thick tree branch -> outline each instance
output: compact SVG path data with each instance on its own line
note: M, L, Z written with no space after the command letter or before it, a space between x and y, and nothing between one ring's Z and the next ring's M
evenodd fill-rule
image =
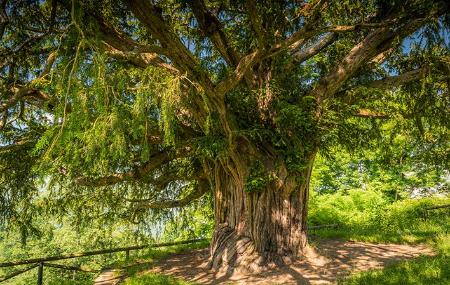
M227 77L217 84L214 90L214 93L221 97L222 97L229 91L239 84L239 83L245 75L248 70L262 58L263 52L259 50L254 52L243 57L234 71L227 76Z
M381 112L378 112L371 110L363 108L361 109L360 109L353 115L355 116L364 118L383 119L388 119L389 117L390 116L386 114Z
M419 80L425 77L429 69L428 67L425 67L414 70L395 76L388 77L379 80L375 80L363 85L364 87L382 89L387 89L400 86L406 83Z
M311 96L315 97L319 107L318 115L320 115L321 102L332 96L342 87L346 80L353 76L358 69L363 65L370 62L373 57L391 48L394 41L396 40L400 40L413 32L421 25L425 22L426 18L417 18L415 19L407 19L407 22L393 30L386 27L382 27L375 30L370 33L359 43L352 48L351 50L336 67L329 73L320 79L318 83L313 89L310 94Z
M200 179L198 182L197 187L190 193L186 197L176 200L168 200L148 202L149 201L142 201L138 203L134 206L135 210L152 209L164 209L169 208L182 207L187 205L195 200L200 198L209 191L209 185L208 181L204 179Z
M389 37L390 33L388 28L383 27L372 32L362 41L355 46L351 50L337 66L330 73L323 77L312 91L311 95L315 97L319 103L323 100L333 95L344 83L347 79L351 77L370 56L372 56L377 47L385 40Z
M302 63L303 62L314 56L320 52L334 42L337 38L336 34L332 33L328 33L330 34L327 34L317 42L308 48L304 50L300 50L296 52L292 55L292 61L287 64L286 68L287 70L291 70L294 66L296 64Z
M211 41L221 55L230 66L235 67L237 66L240 57L236 50L231 46L222 28L222 23L218 20L216 16L211 13L203 0L193 0L188 2L197 20L199 26L204 35L209 37Z
M130 9L137 19L145 26L152 36L158 39L170 59L174 62L175 66L183 72L186 72L191 81L198 83L205 91L210 96L214 96L212 90L213 90L212 83L206 71L201 66L199 61L183 44L178 36L174 33L169 25L165 21L162 16L160 9L149 1L143 0L126 0L127 3Z

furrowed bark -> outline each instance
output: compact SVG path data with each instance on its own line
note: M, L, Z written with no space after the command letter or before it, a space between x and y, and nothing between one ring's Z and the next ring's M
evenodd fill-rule
M314 155L310 155L306 169L301 173L289 173L281 160L275 158L272 162L266 160L266 166L270 168L275 180L259 191L251 192L245 189L245 181L238 179L242 176L231 173L229 168L224 168L222 164L216 164L213 177L214 184L215 230L210 249L211 253L210 267L216 269L233 270L237 268L241 270L256 272L275 264L283 264L301 256L307 244L306 222L309 182ZM249 165L242 165L238 167L248 174Z

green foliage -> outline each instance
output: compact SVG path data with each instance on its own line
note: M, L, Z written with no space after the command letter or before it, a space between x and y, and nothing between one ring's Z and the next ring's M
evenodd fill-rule
M245 183L245 191L249 193L254 193L263 191L270 183L274 181L274 178L272 174L267 171L264 165L261 161L257 160L255 161L254 161L250 169L250 174L247 179Z
M184 208L177 211L175 217L167 221L162 234L162 240L173 241L186 240L196 238L211 238L214 230L214 217L212 197L209 195L203 199L199 200Z
M445 197L437 198L407 199L391 203L383 197L382 193L375 191L354 189L346 192L339 192L331 194L313 195L310 204L309 221L312 225L319 224L339 224L337 229L320 229L312 233L321 236L334 237L339 236L345 238L376 242L400 242L405 243L430 241L434 239L437 233L447 233L450 220L449 209L442 209L427 213L424 208L434 205L448 204L450 199Z
M311 182L311 186L316 192L323 193L332 193L339 190L362 189L374 190L382 192L385 197L391 200L396 200L410 197L414 193L420 193L426 196L436 192L445 194L448 190L447 171L443 168L437 167L434 163L422 161L420 164L412 155L415 151L414 148L410 149L405 145L404 136L399 135L393 138L392 145L389 149L381 150L377 149L373 150L367 150L363 152L348 152L339 148L326 152L322 152L316 157Z
M211 134L210 135L204 136L195 140L194 144L196 148L196 154L201 158L210 159L214 161L226 158L228 153L228 145L227 141L225 137Z

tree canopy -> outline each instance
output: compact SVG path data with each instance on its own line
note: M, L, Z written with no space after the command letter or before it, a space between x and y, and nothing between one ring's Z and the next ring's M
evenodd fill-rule
M304 174L318 149L324 152L337 146L350 150L383 146L386 151L392 144L406 148L395 158L410 157L430 160L447 169L450 95L449 2L436 0L275 1L133 0L77 0L15 1L1 0L0 5L0 200L1 223L27 224L38 210L63 214L73 210L88 218L106 215L137 222L151 211L157 216L159 210L184 206L219 187L220 168L242 184L247 193L262 191L268 185L302 185ZM41 204L31 203L43 188L51 189ZM282 166L278 172L270 170L271 160Z

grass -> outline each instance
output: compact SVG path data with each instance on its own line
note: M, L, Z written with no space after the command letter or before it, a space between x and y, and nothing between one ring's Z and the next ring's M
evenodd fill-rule
M160 274L153 273L149 273L144 275L139 276L135 276L131 278L128 278L124 283L124 285L145 285L149 284L158 285L194 285L194 283L192 283L177 279L173 277Z
M384 269L364 272L359 273L340 281L339 284L348 285L358 285L401 284L422 284L445 285L450 284L450 257L448 256L441 255L436 257L422 257L412 261L402 262L388 266Z

